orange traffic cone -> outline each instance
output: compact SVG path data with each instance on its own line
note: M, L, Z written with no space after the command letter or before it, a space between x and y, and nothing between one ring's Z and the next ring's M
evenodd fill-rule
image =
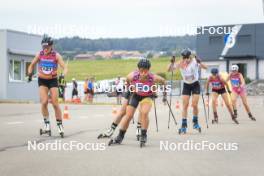
M176 110L180 110L180 104L178 100L176 102Z
M63 118L67 120L71 117L69 117L68 106L65 106L63 114Z

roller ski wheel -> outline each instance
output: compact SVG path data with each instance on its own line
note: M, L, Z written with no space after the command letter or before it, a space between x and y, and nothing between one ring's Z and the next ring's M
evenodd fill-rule
M199 133L201 133L201 128L198 123L193 125L193 129L198 130Z
M236 118L232 118L232 120L233 120L235 124L239 124L239 123Z
M187 130L187 128L183 127L178 130L179 135L184 134L186 134Z
M61 132L60 134L61 138L64 138L64 132Z
M105 138L109 138L113 135L114 131L112 128L110 129L109 129L105 132L98 135L97 139Z
M249 117L252 121L256 121L256 119L252 116L250 117Z
M46 130L48 131L41 129L40 130L40 136L42 136L44 134L48 134L48 136L51 136L51 130Z
M138 141L140 140L140 135L136 135L137 142Z
M147 140L147 136L143 136L141 135L139 140L140 142L140 148L144 147L146 144Z
M212 122L212 124L218 124L218 119L213 119Z
M110 140L108 144L108 146L110 146L114 144L119 144L119 146L122 142L123 138L119 136L118 136L115 138Z

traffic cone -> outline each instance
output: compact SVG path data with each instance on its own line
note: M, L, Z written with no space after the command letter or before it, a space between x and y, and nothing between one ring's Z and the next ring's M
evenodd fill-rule
M176 110L180 110L180 104L178 100L176 102Z
M67 120L71 117L69 117L68 106L65 106L64 108L63 117L63 118Z

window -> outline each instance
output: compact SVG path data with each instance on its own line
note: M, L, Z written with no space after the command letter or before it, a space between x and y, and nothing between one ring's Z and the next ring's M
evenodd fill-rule
M25 62L25 64L24 68L25 68L24 75L25 79L28 75L28 68L31 63L32 62ZM33 70L33 75L35 75L37 73L36 66L35 67Z
M21 61L15 60L10 60L9 65L9 80L14 81L12 80L18 81L16 80L21 81L22 79L22 65Z
M251 43L251 35L238 35L237 38L237 42L240 44L246 44Z
M221 36L210 36L209 39L209 44L222 44L223 42L223 37Z

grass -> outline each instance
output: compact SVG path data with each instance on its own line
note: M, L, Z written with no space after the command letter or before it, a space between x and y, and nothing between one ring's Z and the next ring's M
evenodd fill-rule
M88 60L69 61L68 66L69 71L66 77L67 81L69 81L73 78L77 79L78 80L83 80L88 77L90 76L94 76L96 80L110 79L115 78L119 75L124 78L127 74L136 69L137 64L138 60L132 60L110 59L108 60L98 60L86 61ZM152 65L151 72L156 73L162 73L166 74L166 79L170 79L171 75L170 73L166 72L167 66L169 62L169 58L167 57L162 57L164 58L152 59L151 61ZM178 72L174 78L179 80L180 76Z

